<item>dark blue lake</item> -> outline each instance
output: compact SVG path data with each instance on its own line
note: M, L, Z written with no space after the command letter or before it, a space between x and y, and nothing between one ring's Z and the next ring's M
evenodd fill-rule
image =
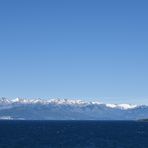
M148 123L146 122L119 121L0 121L0 148L148 148Z

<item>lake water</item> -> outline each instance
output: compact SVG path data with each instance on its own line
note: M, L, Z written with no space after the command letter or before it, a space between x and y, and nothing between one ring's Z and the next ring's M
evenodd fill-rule
M148 123L146 122L119 121L0 121L0 148L148 148Z

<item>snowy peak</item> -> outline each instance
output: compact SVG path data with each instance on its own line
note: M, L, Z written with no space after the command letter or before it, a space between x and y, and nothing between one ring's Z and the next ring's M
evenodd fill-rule
M133 109L139 107L138 105L126 104L105 104L101 103L98 101L86 101L78 99L25 99L19 98L13 99L1 98L0 101L0 105L21 104L41 104L43 105L48 104L59 105L63 105L80 106L86 106L93 105L97 106L102 105L108 108L116 109L120 109L124 110Z
M50 104L65 105L80 105L95 104L100 104L100 102L96 101L88 102L90 101L85 101L78 99L25 99L19 98L13 99L1 98L0 101L0 103L11 103L9 104L13 103L28 104L34 104L38 103L43 104Z
M127 104L106 104L106 107L113 108L123 109L124 110L137 108L138 106L139 105Z

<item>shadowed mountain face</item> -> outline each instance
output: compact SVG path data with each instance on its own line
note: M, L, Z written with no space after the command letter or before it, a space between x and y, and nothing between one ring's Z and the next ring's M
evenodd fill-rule
M44 99L16 99L12 100L4 98L0 98L0 119L9 119L30 120L135 120L139 119L148 118L148 106L141 106L126 104L103 104L99 102L91 102L79 100L56 99L42 100Z

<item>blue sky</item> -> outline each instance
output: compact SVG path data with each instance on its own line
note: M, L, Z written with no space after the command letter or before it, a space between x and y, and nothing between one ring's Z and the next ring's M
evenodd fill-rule
M148 104L148 22L148 1L124 0L125 1L106 0L102 1L96 0L40 0L27 0L23 1L17 0L4 0L0 2L0 96L13 98L18 97L36 98L34 97L48 98L57 97L62 98L99 99L104 102Z

